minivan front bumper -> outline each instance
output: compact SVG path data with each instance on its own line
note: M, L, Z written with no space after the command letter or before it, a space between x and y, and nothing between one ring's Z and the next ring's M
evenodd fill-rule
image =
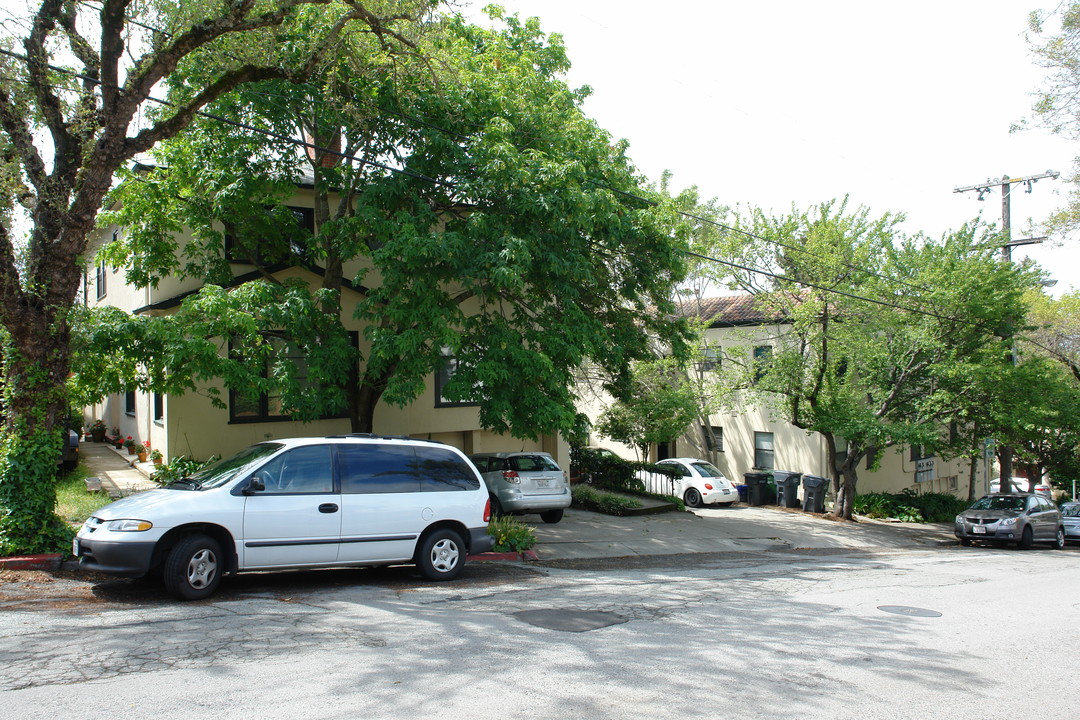
M112 542L76 537L77 546L73 547L81 568L113 575L128 577L142 577L149 571L156 542Z

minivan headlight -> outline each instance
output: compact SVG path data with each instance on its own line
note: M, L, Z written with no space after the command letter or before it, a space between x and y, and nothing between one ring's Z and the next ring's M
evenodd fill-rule
M124 532L139 532L148 530L153 527L152 523L148 521L135 519L121 519L117 520L109 521L106 527L109 531Z

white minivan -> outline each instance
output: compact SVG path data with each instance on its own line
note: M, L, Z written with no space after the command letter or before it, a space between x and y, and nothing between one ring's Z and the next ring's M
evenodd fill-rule
M461 572L467 555L488 551L493 543L487 532L490 509L488 494L475 468L458 449L430 441L365 435L273 440L256 444L223 461L168 486L125 498L103 507L85 522L72 544L82 568L134 578L159 570L170 594L192 601L215 593L223 575L237 572L414 563L428 580L451 580Z

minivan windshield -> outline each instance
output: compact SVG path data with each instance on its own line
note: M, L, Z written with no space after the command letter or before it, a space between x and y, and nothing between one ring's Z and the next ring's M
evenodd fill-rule
M206 468L200 470L183 480L182 484L190 484L196 489L206 489L218 487L229 482L238 476L245 474L255 465L276 452L283 446L279 443L261 443L249 447L232 456Z

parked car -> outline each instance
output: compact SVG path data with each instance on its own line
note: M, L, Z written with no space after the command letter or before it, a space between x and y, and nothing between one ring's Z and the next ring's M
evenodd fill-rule
M531 451L515 452L480 453L470 456L470 460L475 464L487 488L490 498L492 515L538 513L545 523L557 523L562 519L565 508L570 506L572 499L567 475L548 453Z
M60 455L57 460L57 464L61 466L65 471L69 471L73 470L77 467L79 458L79 434L71 428L63 432L65 439Z
M682 499L688 507L697 508L707 504L717 504L729 506L739 499L737 490L718 468L707 461L694 458L669 458L655 463L660 466L673 468L679 474L673 479L664 474L642 470L636 473L637 478L643 482L647 491L662 494L674 494Z
M1060 508L1066 541L1080 542L1080 502L1070 502L1062 505Z
M976 501L955 519L954 533L961 545L968 546L974 541L986 541L995 543L1014 542L1022 549L1027 549L1035 542L1050 543L1058 549L1064 547L1065 535L1061 514L1052 501L1042 495L1030 493L989 494Z
M124 498L98 510L84 524L73 541L73 553L86 568L114 575L140 577L159 570L169 593L186 600L203 599L216 592L223 575L239 572L413 563L428 580L451 580L461 572L467 555L490 550L493 541L486 531L490 508L481 478L463 453L452 447L422 440L358 435L276 440L256 444L231 457L168 486Z

